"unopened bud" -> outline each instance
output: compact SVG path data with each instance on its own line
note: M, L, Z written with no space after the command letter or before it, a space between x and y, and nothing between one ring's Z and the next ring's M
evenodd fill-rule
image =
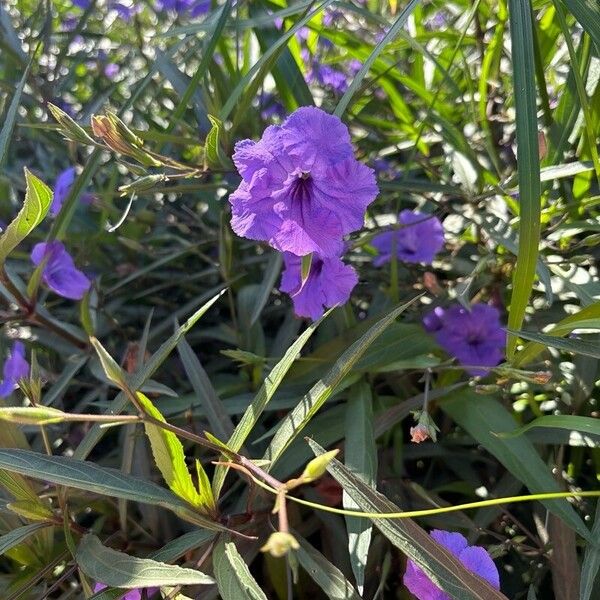
M267 552L272 556L276 558L284 557L290 550L296 550L300 547L298 542L294 537L294 536L287 532L274 532L269 537L265 545L261 547L261 551L266 553Z
M327 467L339 452L339 448L334 450L329 451L311 460L305 468L301 478L305 483L309 483L319 478L325 474Z
M104 372L108 379L122 389L125 387L125 376L123 371L102 345L95 337L91 337L90 341L96 351L101 363Z
M420 443L430 438L428 428L423 425L418 425L415 427L410 427L411 442L416 443Z

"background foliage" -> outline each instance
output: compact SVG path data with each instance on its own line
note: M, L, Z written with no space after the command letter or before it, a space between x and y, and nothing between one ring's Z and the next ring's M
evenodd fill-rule
M600 424L597 419L600 308L596 261L599 231L600 9L595 0L309 1L207 2L207 13L195 18L139 1L128 21L108 2L10 0L0 4L0 219L11 224L0 239L2 353L18 338L26 342L33 375L4 404L0 434L0 547L2 554L0 593L5 599L91 597L96 580L118 589L162 586L166 598L409 598L401 581L407 556L422 564L452 598L492 598L491 591L430 540L421 527L459 530L491 552L500 571L502 593L509 598L595 598L600 554L593 498L483 506L412 521L343 516L288 501L288 520L299 546L283 560L258 551L277 525L273 495L215 461L270 458L257 464L282 482L299 475L312 457L326 449L342 449L326 475L290 494L320 505L379 513L441 507L518 494L598 489ZM349 258L361 277L350 302L312 325L295 317L289 299L278 291L282 259L270 249L231 233L226 197L240 182L230 159L236 140L258 137L278 116L312 103L338 115L351 129L358 159L377 168L380 195L369 208L364 230L352 236ZM491 301L507 309L507 361L482 380L467 377L420 326L428 305L448 302ZM430 268L393 261L382 268L373 267L372 234L394 221L399 210L417 206L444 219L447 247ZM61 299L41 287L28 255L35 241L61 239L94 284L81 303ZM56 175L75 164L78 175L57 217L46 216ZM436 443L411 444L409 430L423 404L440 431ZM341 90L310 77L305 50L319 63L347 74ZM121 595L109 589L92 597L103 600ZM98 135L108 125L116 127L117 137ZM363 65L350 75L350 60Z

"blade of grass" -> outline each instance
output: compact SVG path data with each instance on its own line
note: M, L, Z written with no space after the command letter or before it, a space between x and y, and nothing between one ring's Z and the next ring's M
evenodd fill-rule
M541 210L540 201L541 190L535 84L535 75L531 7L530 0L508 0L509 10L516 117L517 159L520 211L519 246L516 265L514 271L508 323L510 328L517 329L521 327L532 290L535 277L541 228L540 221ZM512 333L507 339L507 355L509 359L513 358L516 349L517 339Z

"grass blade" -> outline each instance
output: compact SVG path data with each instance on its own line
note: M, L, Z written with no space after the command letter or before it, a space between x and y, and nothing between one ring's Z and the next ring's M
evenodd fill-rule
M362 67L354 77L352 82L340 100L335 109L334 114L340 117L343 115L364 78L379 55L388 43L394 40L404 26L409 16L421 0L410 0L406 7L402 10L398 17L382 39L373 50L365 61Z
M512 291L508 323L511 329L520 329L532 290L536 269L541 228L540 221L541 210L540 203L541 192L535 81L534 54L530 0L508 0L509 9L513 71L513 81L515 93L518 180L519 184L520 216L519 246L516 265L514 270ZM507 342L507 355L510 360L515 353L517 341L515 335L509 335Z

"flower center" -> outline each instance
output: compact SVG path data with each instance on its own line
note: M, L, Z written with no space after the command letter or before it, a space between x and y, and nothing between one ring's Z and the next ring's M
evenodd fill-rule
M292 181L290 189L290 194L291 198L294 203L304 204L310 201L312 186L312 181L309 173L303 172Z

